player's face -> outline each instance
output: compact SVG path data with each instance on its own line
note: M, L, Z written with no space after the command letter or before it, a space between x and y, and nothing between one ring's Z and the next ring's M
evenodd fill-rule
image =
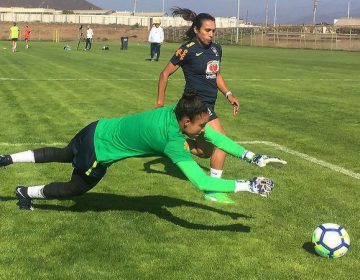
M200 43L205 46L209 45L212 43L214 34L216 29L215 22L211 20L203 20L200 29L195 28L194 30L197 38Z
M207 113L202 113L201 115L197 115L192 122L190 119L187 119L184 124L184 126L183 133L187 135L188 137L193 139L204 133L206 124L209 120L209 114Z

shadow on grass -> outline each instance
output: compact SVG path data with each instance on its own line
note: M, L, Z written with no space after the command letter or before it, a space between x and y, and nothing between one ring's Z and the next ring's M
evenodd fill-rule
M88 193L81 196L72 198L70 199L76 203L72 206L38 204L35 201L34 209L38 209L62 211L83 212L127 211L136 211L142 213L149 213L154 215L161 219L179 226L190 229L197 230L227 231L240 232L250 232L250 227L238 223L229 225L204 225L185 220L172 214L168 209L169 208L182 206L195 208L217 213L234 219L242 218L249 219L254 218L251 216L227 211L194 202L191 202L176 198L158 195L152 196L128 196L105 193ZM13 200L18 200L14 197L2 197L2 201Z
M144 169L147 173L154 173L158 174L169 175L173 177L175 177L182 180L188 180L186 177L178 167L174 164L172 162L169 158L164 157L160 157L153 160L143 163ZM162 171L156 170L152 168L152 165L156 165L157 164L162 164L164 167L164 171ZM207 167L205 167L200 165L201 168L208 172L211 170Z
M303 244L303 249L304 249L308 252L314 255L318 256L318 255L315 250L314 245L312 242L307 242Z
M148 173L154 173L158 174L169 175L173 177L175 177L182 180L187 180L187 179L180 169L174 164L173 164L169 158L162 157L152 160L148 161L143 164L144 170ZM164 171L162 171L156 170L152 168L152 165L156 165L157 164L162 164L164 167Z

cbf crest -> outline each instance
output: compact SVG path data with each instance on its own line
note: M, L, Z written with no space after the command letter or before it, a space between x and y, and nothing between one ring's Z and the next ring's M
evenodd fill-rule
M220 68L220 61L216 60L212 60L207 63L206 74L206 79L216 79L217 73L219 72Z

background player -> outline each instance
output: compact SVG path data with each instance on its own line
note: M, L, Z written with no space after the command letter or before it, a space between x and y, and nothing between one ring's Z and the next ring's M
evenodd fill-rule
M25 48L29 48L29 43L28 43L30 36L31 31L28 25L27 24L24 30L24 36Z
M10 27L10 38L12 42L12 52L14 53L16 52L17 44L18 39L20 34L19 28L16 23L17 22L14 22L12 27Z

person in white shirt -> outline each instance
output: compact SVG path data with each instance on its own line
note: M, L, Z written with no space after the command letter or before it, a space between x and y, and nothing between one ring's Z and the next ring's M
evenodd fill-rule
M86 50L86 51L91 49L93 36L93 30L89 27L91 26L87 26L87 32L86 45L84 50Z
M160 56L160 47L164 40L164 32L162 27L160 27L160 22L158 21L156 21L150 31L148 40L151 45L150 53L151 57L151 61L154 61L155 58L157 62L158 61ZM156 55L156 59L155 57Z

